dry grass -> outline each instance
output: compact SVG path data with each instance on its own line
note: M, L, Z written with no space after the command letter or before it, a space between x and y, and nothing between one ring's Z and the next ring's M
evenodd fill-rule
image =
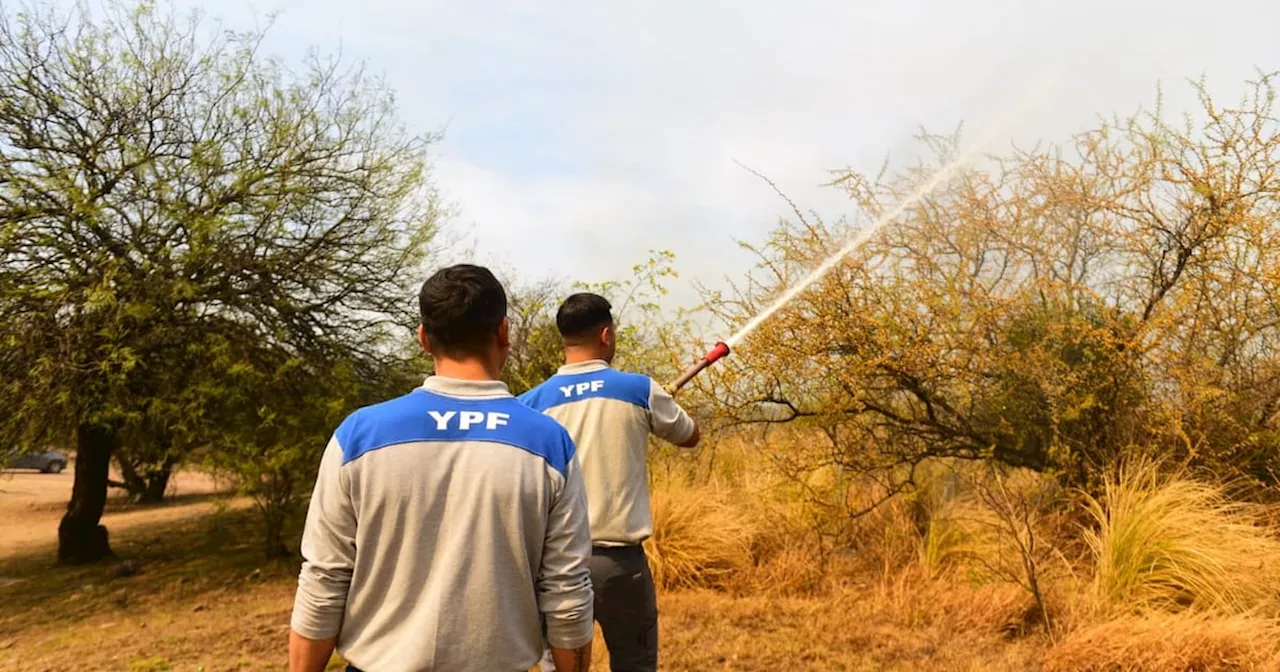
M661 488L652 493L654 535L644 544L656 584L664 589L695 588L728 588L736 578L751 566L751 547L755 528L743 511L730 505L723 493L712 487L676 487Z
M1280 543L1263 522L1260 508L1230 499L1221 485L1192 479L1181 473L1163 474L1156 462L1138 461L1125 466L1116 478L1107 480L1102 497L1088 500L1088 509L1098 528L1084 532L1095 561L1093 596L1102 608L1127 612L1172 611L1193 608L1238 614L1274 606L1280 585L1277 562L1280 558Z
M787 528L779 526L757 536L753 552L755 563L736 592L771 597L788 597L822 595L830 588L831 569L820 562L815 553L813 542L797 532L790 534Z
M113 547L132 564L130 572L110 564L75 568L55 567L45 553L0 561L0 575L24 579L0 589L0 669L37 671L158 669L193 670L202 664L207 671L267 669L282 659L296 566L262 563L255 520L246 510L230 510L225 513L204 513L179 521L163 521L149 527L128 528L113 536Z
M25 582L0 588L0 669L27 672L122 670L285 670L285 639L297 568L291 565L260 565L252 517L240 510L119 534L118 551L140 563L140 574L123 577L107 566L72 569L54 567L40 558L9 560L0 567L5 575L25 577ZM906 579L883 593L879 585L850 583L819 598L737 596L707 589L660 592L662 669L676 671L784 669L823 670L1028 670L1044 649L1039 639L1010 642L1001 631L1001 622L1018 612L1017 596L996 588L970 588ZM597 637L594 669L607 669L607 650Z
M970 628L953 617L961 600L935 601L924 584L908 584L905 589L926 588L925 592L905 598L899 606L914 605L906 611L880 600L874 587L849 586L820 599L805 598L735 597L709 591L683 591L662 596L662 670L757 670L780 669L815 671L834 670L855 671L910 670L952 672L1035 669L1045 644L1037 639L1011 641L995 627ZM966 595L965 603L980 603L982 593Z
M1264 562L1279 550L1253 508L1230 501L1221 487L1144 469L1128 468L1091 507L1099 525L1091 534L1099 572L1092 583L1055 570L1048 579L1057 626L1046 636L1029 592L982 569L1012 550L988 538L992 515L970 496L942 497L927 488L916 499L899 498L858 520L840 520L837 512L805 502L756 462L734 452L719 456L732 477L691 478L689 471L661 481L653 490L655 537L647 544L660 590L662 668L672 670L762 669L849 670L1262 670L1280 670L1280 623L1263 617L1277 585ZM112 542L142 570L135 575L107 567L57 568L42 557L0 561L0 576L20 580L0 587L0 670L281 670L296 566L261 564L252 517L244 511L224 510L122 531ZM1037 531L1048 544L1079 544L1080 527L1062 524ZM830 478L815 491L843 495L851 485ZM607 670L607 649L596 639L596 667ZM1145 606L1134 616L1125 599ZM1110 595L1099 609L1095 595Z
M844 627L857 633L844 643L857 651L864 619L879 624L874 638L890 653L878 658L873 649L847 660L822 654L824 633L813 636L797 653L804 669L1033 669L1042 663L1052 670L1280 670L1276 665L1278 625L1259 616L1271 609L1280 586L1273 563L1280 560L1280 546L1258 507L1232 500L1224 487L1179 473L1162 474L1158 464L1134 462L1108 483L1104 494L1086 507L1097 526L1083 534L1067 515L1032 513L1040 545L1094 553L1094 575L1071 565L1066 554L1054 551L1041 559L1049 607L1058 622L1051 635L1061 643L1052 649L1029 591L989 572L992 566L1018 567L1015 550L993 533L998 522L980 499L953 492L942 498L938 479L927 479L913 497L896 498L865 518L844 521L830 503L859 501L853 485L825 472L814 472L799 490L760 472L735 471L732 488L658 488L654 497L684 506L664 509L656 528L683 564L668 563L666 586L711 585L739 596L727 603L737 608L762 601L780 612L784 605L826 605L800 618L816 629L828 613L844 613ZM756 630L745 636L704 633L700 641L734 638L737 658L706 658L687 653L698 669L739 669L774 662L772 655L757 655ZM1052 485L1037 475L1020 474L1017 487L1033 494L1027 501L1037 505ZM753 568L710 551L749 539ZM952 658L934 656L928 645L906 643L922 633L964 651ZM984 642L1005 654L978 653L964 640ZM703 545L695 537L726 533L729 540ZM826 499L816 504L799 500L799 491ZM697 603L712 603L711 593L699 593ZM712 566L714 581L700 580ZM763 618L756 626L777 627ZM696 579L677 581L680 572Z
M1189 614L1169 615L1155 614L1144 618L1127 617L1081 628L1067 636L1063 642L1047 653L1044 672L1204 672L1234 670L1265 671L1280 670L1280 628L1273 620L1244 617L1215 617Z
M880 617L907 629L923 627L939 627L951 632L973 632L1014 637L1028 634L1036 625L1034 603L1026 592L1010 584L969 582L962 579L947 581L930 580L918 569L912 569L883 580L872 592L869 600Z

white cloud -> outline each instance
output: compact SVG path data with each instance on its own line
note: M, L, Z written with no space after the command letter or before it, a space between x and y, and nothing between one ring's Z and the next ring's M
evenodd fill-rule
M534 276L549 272L591 280L622 275L651 248L671 248L679 254L685 277L709 281L743 272L751 260L732 246L732 238L759 240L787 210L768 188L733 163L734 158L766 173L801 204L837 216L844 207L837 193L819 187L832 167L876 168L886 153L909 154L909 135L920 125L947 131L963 119L971 129L990 122L1048 67L1063 73L1056 97L1006 134L1021 140L1062 139L1092 123L1097 113L1127 113L1153 100L1157 79L1165 83L1170 108L1183 107L1192 99L1183 80L1205 74L1232 99L1255 66L1277 67L1273 30L1280 22L1280 4L1259 0L1217 3L1191 0L1086 0L1070 3L994 1L865 3L794 0L785 3L658 0L642 3L558 2L374 0L276 0L282 15L270 47L289 58L301 54L304 45L343 46L345 53L385 72L400 94L406 120L426 130L449 125L437 172L442 186L461 206L460 223L474 223L479 248ZM213 10L232 21L244 20L247 5L228 0Z

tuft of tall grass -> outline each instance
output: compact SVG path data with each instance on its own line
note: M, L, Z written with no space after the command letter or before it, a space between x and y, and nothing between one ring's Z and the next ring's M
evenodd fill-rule
M1135 612L1205 609L1229 613L1242 613L1273 605L1279 587L1277 562L1280 558L1280 543L1263 524L1261 507L1232 500L1222 485L1190 478L1185 472L1164 473L1159 462L1143 459L1125 464L1116 475L1106 480L1101 496L1086 498L1087 510L1097 527L1083 533L1096 565L1091 595L1104 610Z
M920 468L922 474L917 476L917 489L905 498L905 503L916 537L916 562L927 578L938 578L950 569L962 566L969 560L994 552L991 536L994 520L990 511L959 491L959 475L951 464L927 463Z
M858 599L873 605L880 617L903 628L941 627L949 631L979 631L1008 633L1030 629L1037 626L1033 619L1028 625L1028 617L1034 606L1026 592L1017 586L1000 583L978 583L960 580L939 581L927 579L920 567L909 567L892 576L883 576L877 587L870 592L863 590L855 592Z
M927 578L937 578L949 568L955 566L970 556L981 553L984 549L976 523L972 518L978 512L957 504L947 504L931 512L926 522L918 543L918 562Z
M733 580L752 565L751 546L755 528L750 518L739 508L729 504L726 497L715 487L671 486L653 489L651 500L654 533L644 544L656 585L666 589L689 588L728 588Z

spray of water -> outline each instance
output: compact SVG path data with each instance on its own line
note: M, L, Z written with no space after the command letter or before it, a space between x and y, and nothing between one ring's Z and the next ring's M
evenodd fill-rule
M893 208L885 212L797 283L778 296L768 307L756 315L725 341L728 346L735 347L776 312L799 295L872 237L882 228L895 220L908 209L925 198L936 188L975 158L994 137L1004 131L1034 103L1046 95L1053 77L1043 76L1035 80L1038 85L1027 91L1022 98L1019 105L1015 106L975 142L934 173L915 190Z
M725 342L733 348L780 309L825 275L845 258L865 243L887 224L893 221L909 208L929 195L933 190L966 164L972 157L972 150L961 155L941 168L896 206L884 213L868 226L863 228L841 248L816 267L807 275L780 295L765 309L752 318Z

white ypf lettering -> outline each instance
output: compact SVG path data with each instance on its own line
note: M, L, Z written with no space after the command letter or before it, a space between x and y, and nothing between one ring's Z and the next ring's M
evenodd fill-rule
M455 417L458 429L467 430L482 424L485 429L492 430L509 425L510 414L499 412L490 412L484 413L476 411L465 411L460 413L456 411L441 412L432 410L427 413L435 420L437 430L444 431L450 429Z
M593 380L577 383L572 385L562 386L558 388L566 398L573 396L580 396L590 391L594 392L603 389L604 385L604 380Z

